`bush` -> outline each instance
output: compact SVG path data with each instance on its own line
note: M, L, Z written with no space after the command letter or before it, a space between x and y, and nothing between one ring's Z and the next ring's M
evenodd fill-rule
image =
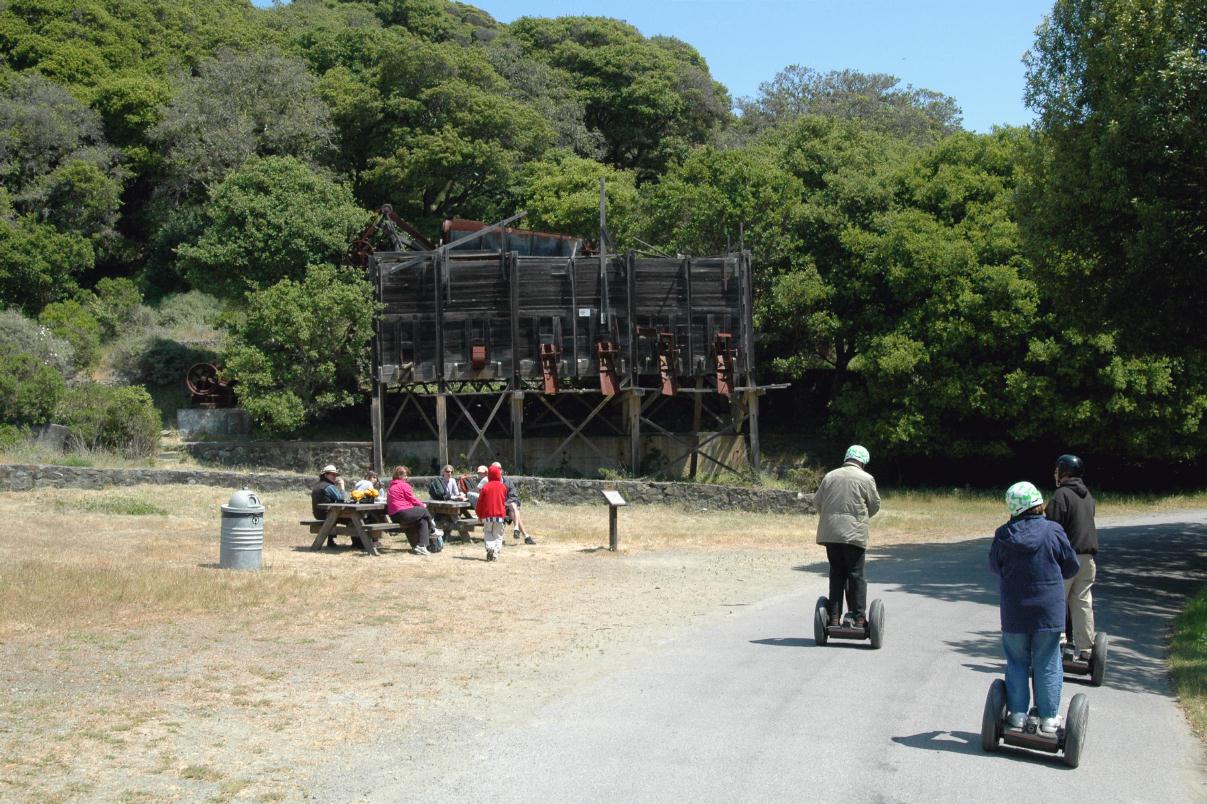
M202 362L214 363L218 354L213 350L184 343L156 334L142 333L119 341L112 353L114 371L127 383L159 387L183 384L188 370L192 365Z
M85 369L95 361L99 354L101 328L96 318L79 302L72 300L48 304L39 316L39 321L50 329L52 333L65 339L71 344L74 352L73 363L78 369Z
M69 342L51 332L50 328L26 317L16 310L2 310L0 314L0 353L9 354L17 352L27 352L39 362L48 365L69 381L75 376L76 371L73 360L74 350Z
M159 325L168 328L188 328L192 327L209 328L216 327L224 310L224 305L218 298L200 291L193 290L185 293L169 295L163 298L156 309L156 320Z
M14 448L28 437L28 431L24 428L11 424L0 424L0 450L8 450Z
M89 309L100 325L105 339L112 339L120 331L138 317L142 304L142 296L135 282L127 278L113 278L107 277L100 279L95 288L95 296L89 300Z
M74 442L87 449L111 449L129 457L146 456L158 449L161 426L161 420L149 394L144 388L132 386L105 386L94 382L69 389L59 404L56 420L70 428Z
M0 355L0 423L18 425L43 424L49 422L64 393L65 383L62 375L27 352L5 352Z

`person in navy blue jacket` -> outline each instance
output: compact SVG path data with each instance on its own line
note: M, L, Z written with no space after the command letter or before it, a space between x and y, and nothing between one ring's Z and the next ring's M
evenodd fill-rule
M1055 733L1060 724L1059 710L1062 690L1063 672L1059 654L1059 640L1065 624L1066 605L1064 591L1064 580L1075 576L1079 569L1078 559L1063 528L1045 517L1042 495L1034 485L1025 481L1012 485L1005 495L1011 519L996 530L989 557L990 570L1000 577L1000 612L1003 648L1006 656L1007 705L1010 727L1023 726L1030 704L1029 681L1033 680L1041 732Z

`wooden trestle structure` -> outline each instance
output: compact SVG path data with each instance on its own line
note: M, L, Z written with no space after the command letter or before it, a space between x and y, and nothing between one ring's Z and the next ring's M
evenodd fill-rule
M592 440L601 435L628 437L628 473L643 475L642 433L663 435L682 452L665 461L667 465L688 459L692 477L704 460L739 475L759 470L758 399L763 389L754 380L751 259L744 249L717 257L654 257L582 253L583 243L577 239L505 228L513 219L494 226L463 229L464 236L436 248L371 252L365 262L382 310L375 323L372 416L374 465L384 470L384 448L401 425L410 433L429 431L438 444L439 464L449 463L449 434L461 433L474 441L462 460L470 465L500 456L490 438L511 438L509 474L549 473L566 446L579 439L607 465L614 461ZM746 436L749 469L745 471L703 451L713 439L734 434ZM523 445L525 432L564 436L557 449L526 466ZM706 423L712 434L700 435Z

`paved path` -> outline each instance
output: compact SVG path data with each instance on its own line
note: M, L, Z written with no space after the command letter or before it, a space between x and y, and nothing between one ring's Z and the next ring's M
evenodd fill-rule
M1174 703L1164 661L1167 628L1185 596L1207 577L1207 511L1173 520L1153 517L1102 528L1097 607L1099 627L1112 636L1111 663L1103 688L1065 682L1064 703L1081 690L1092 702L1088 740L1080 769L1069 770L1056 757L1005 748L996 756L981 753L979 722L987 686L1002 670L995 581L985 568L987 539L942 546L907 546L871 552L869 598L882 597L889 617L884 650L870 651L863 642L815 646L809 617L813 601L824 588L825 565L801 566L801 593L741 607L723 623L669 643L628 670L613 674L545 707L524 723L477 739L459 752L463 761L433 785L420 790L378 778L371 789L345 790L346 796L386 801L680 801L962 802L1079 801L1207 802L1207 774L1203 749Z

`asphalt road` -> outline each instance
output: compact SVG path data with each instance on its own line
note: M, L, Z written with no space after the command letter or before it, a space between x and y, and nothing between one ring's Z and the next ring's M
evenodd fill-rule
M668 643L630 667L556 700L524 722L474 739L458 753L463 761L428 787L416 788L377 777L369 789L345 789L344 797L386 801L717 801L918 802L922 801L1207 802L1207 770L1203 748L1175 704L1164 659L1169 625L1187 595L1207 578L1207 511L1179 517L1139 519L1102 528L1096 601L1098 628L1111 634L1111 660L1103 688L1065 679L1063 708L1077 691L1090 697L1090 726L1080 769L1068 769L1057 757L1004 747L998 754L983 754L979 741L981 711L990 681L1002 674L996 583L984 565L989 541L873 549L868 558L869 599L883 598L888 619L884 649L873 651L864 643L813 644L811 618L812 603L825 589L825 564L800 566L800 593L767 601L733 601L734 614L722 623Z

